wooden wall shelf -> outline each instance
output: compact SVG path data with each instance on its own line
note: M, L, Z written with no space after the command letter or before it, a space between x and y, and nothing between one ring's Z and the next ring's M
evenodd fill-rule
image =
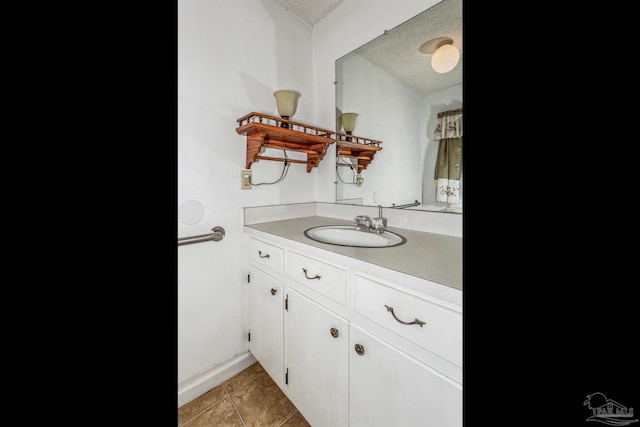
M238 126L236 130L239 135L246 135L247 139L246 160L246 169L250 169L252 163L258 160L280 161L285 162L284 158L264 156L259 154L265 148L269 148L306 153L306 160L286 159L289 163L299 163L306 164L308 174L323 159L330 144L337 143L338 156L358 158L358 172L368 166L376 152L382 149L379 145L380 141L339 133L277 117L259 113L253 112L237 119ZM352 141L347 141L348 137Z

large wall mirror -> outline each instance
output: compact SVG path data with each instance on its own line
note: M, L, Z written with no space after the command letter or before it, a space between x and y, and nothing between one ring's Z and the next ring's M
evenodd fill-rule
M336 203L344 203L458 213L462 212L462 0L444 0L346 55L336 61L336 130L344 134L342 113L357 113L352 135L382 141L381 148L365 169L356 167L358 159L342 155L336 149ZM442 44L451 44L459 50L459 61L449 72L436 72L432 65L433 51ZM446 117L456 117L454 125L459 127L458 146L448 148L450 157L446 161L446 142L453 139L440 139L436 134ZM449 181L457 186L455 196L443 197L443 187L436 175L443 167L459 174Z

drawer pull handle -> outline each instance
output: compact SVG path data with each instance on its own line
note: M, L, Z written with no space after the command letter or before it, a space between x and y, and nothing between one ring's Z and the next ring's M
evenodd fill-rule
M271 294L274 295L276 295L277 291L276 289L272 288L271 290Z
M263 256L261 251L258 251L258 253L261 259L262 258L269 258L269 254L267 254Z
M355 344L354 348L355 348L356 353L359 355L363 355L365 352L364 347L360 344Z
M314 279L320 279L321 277L322 276L315 274L317 275L313 277L309 277L307 274L307 272L306 268L302 268L302 269L304 273L306 278L311 280Z
M390 311L395 320L399 322L400 323L407 325L418 324L421 328L426 323L416 318L414 321L410 322L405 322L397 318L393 310L395 310L391 307L387 305L385 305L386 308L389 313Z
M335 328L331 328L330 331L331 335L335 338L337 338L339 335L339 331Z

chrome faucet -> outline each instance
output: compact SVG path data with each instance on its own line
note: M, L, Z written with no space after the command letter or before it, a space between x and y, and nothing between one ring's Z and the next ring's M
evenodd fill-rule
M378 234L383 233L387 223L387 219L382 217L382 206L380 205L378 206L379 212L378 217L372 219L371 228L370 226L370 231L374 231Z
M361 231L359 230L361 230L363 225L367 227L368 231L370 231L372 222L370 217L365 215L357 215L353 220L353 222L355 226L355 230Z

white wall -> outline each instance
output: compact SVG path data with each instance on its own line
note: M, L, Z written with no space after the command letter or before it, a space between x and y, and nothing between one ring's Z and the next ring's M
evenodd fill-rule
M357 54L353 54L343 58L336 72L340 89L336 104L344 112L352 111L358 113L354 135L368 137L382 141L382 150L377 153L373 161L361 174L365 181L359 186L339 182L337 192L337 199L360 199L364 205L400 205L421 200L422 177L421 137L425 132L420 126L419 116L422 108L422 96L379 67L375 66ZM339 167L340 181L352 181L353 174L348 167Z
M291 89L302 93L293 119L314 124L312 36L312 27L269 0L178 0L178 157L177 204L191 199L199 201L205 208L203 220L193 225L178 224L178 237L206 233L214 226L222 226L227 233L223 241L201 243L178 247L178 381L183 403L207 386L205 378L216 380L217 369L247 351L246 331L247 271L242 248L242 207L284 203L314 201L315 172L307 173L304 165L292 164L284 181L276 185L262 185L249 190L240 190L240 170L245 168L246 137L236 134L237 119L253 111L277 115L273 93L276 89ZM284 163L260 161L252 164L253 182L272 182L280 176Z
M223 226L227 235L221 242L208 242L178 247L178 365L179 405L205 391L208 385L216 385L224 368L247 352L246 331L246 281L247 269L242 246L242 207L313 201L335 202L334 149L333 145L318 168L307 174L305 165L291 164L287 178L277 185L255 187L251 190L240 190L240 170L245 168L246 139L236 133L237 118L253 111L277 115L272 92L278 89L291 89L302 93L293 120L331 129L335 122L334 69L336 59L435 4L437 0L349 0L312 27L270 0L178 0L178 155L177 203L197 199L205 208L203 220L193 225L178 224L178 236L207 233L212 226ZM269 182L279 178L283 163L260 161L252 165L253 182Z
M359 113L354 134L382 140L382 149L368 168L361 173L364 181L360 187L343 182L353 182L354 173L347 167L340 167L336 199L347 199L352 203L360 202L365 205L399 205L419 201L421 205L413 209L446 209L447 203L435 202L435 188L434 173L439 142L432 140L438 113L462 107L462 83L424 95L410 88L388 73L355 53L343 57L336 67L337 85L336 107L339 113L351 111ZM388 171L402 171L402 173L390 173ZM349 159L340 159L345 163Z
M316 122L334 124L336 115L334 99L325 95L329 93L335 94L335 61L360 46L377 37L439 2L441 0L347 0L313 26L313 48L315 80L314 78ZM335 185L327 185L335 181L335 167L318 169L316 201L335 202ZM335 144L333 144L326 157L335 158ZM363 137L384 140L373 135L362 134Z

